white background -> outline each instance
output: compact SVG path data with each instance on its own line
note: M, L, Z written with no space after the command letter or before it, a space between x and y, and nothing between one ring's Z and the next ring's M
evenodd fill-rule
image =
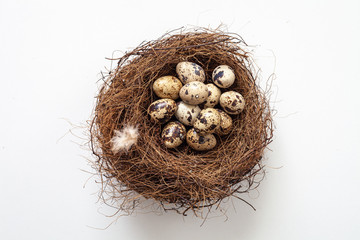
M0 111L0 239L7 239L242 239L360 239L360 233L360 102L359 98L360 78L360 1L255 1L139 1L40 1L0 0ZM80 138L85 130L71 125L83 125L90 116L98 86L99 73L111 64L104 57L111 57L114 50L126 51L146 40L156 39L170 29L192 25L215 28L221 23L225 23L229 31L239 33L251 46L262 72L263 84L273 71L277 76L273 83L272 105L277 111L275 118L276 129L274 140L266 154L267 175L258 190L244 197L256 207L256 212L239 201L233 200L236 210L229 203L228 218L220 217L210 219L201 227L202 220L169 213L159 216L151 213L119 218L116 223L104 230L114 219L106 217L99 212L111 212L97 201L97 192L100 187L93 178L86 182L91 175L81 170L92 171L86 159L91 158L90 152L78 146L86 141L67 133L71 128Z

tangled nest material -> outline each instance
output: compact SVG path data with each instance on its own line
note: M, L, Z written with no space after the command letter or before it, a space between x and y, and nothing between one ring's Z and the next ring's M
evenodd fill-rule
M103 191L100 194L107 203L117 207L119 211L132 212L142 198L156 200L162 208L175 210L185 215L188 210L192 210L195 214L207 208L218 206L225 199L231 196L241 199L240 195L257 186L256 175L262 173L262 158L264 150L271 141L273 129L269 104L264 91L257 84L252 61L248 53L243 49L246 45L239 35L222 32L218 30L198 29L186 32L169 33L154 41L146 42L119 58L117 67L106 77L97 97L97 101L90 127L90 143L93 153L97 158L95 166L101 177ZM205 152L196 152L185 144L175 149L168 149L163 146L161 136L161 126L152 122L147 113L147 108L156 98L152 91L152 84L157 78L167 75L176 76L175 67L181 61L194 62L202 66L206 73L207 79L210 79L213 69L219 65L225 64L234 69L236 80L231 89L240 93L244 96L246 103L245 109L241 114L233 116L234 130L227 136L217 137L218 145L212 150ZM129 127L137 127L139 136L135 144L127 150L113 154L111 140L116 131Z

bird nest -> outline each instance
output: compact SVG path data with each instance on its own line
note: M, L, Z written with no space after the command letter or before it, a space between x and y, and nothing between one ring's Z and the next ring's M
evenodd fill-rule
M257 186L256 176L263 172L261 160L266 146L271 142L273 130L269 104L264 91L258 85L251 58L245 49L246 45L239 35L203 29L167 34L156 40L144 43L119 58L117 67L106 76L97 96L97 101L90 127L90 143L93 153L97 158L94 166L101 177L102 187L101 195L106 202L122 211L130 212L135 209L141 199L153 199L165 210L172 209L184 214L189 210L196 212L217 206L225 199L232 196L242 199L241 194L247 192ZM229 65L234 71L236 79L231 89L242 94L246 102L245 110L238 115L233 115L233 130L226 136L216 136L218 145L209 151L199 152L184 144L175 149L167 149L163 144L161 136L162 126L151 121L147 111L148 106L157 99L152 89L152 84L157 78L168 75L176 76L176 64L182 61L188 61L196 63L204 68L207 80L211 78L212 71L219 65ZM125 150L114 153L112 143L113 136L127 128L135 135Z

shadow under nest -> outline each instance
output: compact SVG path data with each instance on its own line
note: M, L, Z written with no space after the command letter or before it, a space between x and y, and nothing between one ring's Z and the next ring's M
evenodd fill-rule
M103 190L100 195L108 203L117 207L119 211L132 212L137 206L137 202L141 197L156 200L164 210L174 210L185 215L189 209L196 213L206 208L217 206L227 197L234 196L240 199L239 195L248 191L259 183L254 180L256 175L262 173L262 158L264 150L271 141L273 131L271 114L265 93L258 87L250 55L242 48L247 46L238 35L203 29L193 31L167 34L156 40L144 43L118 59L118 66L106 77L97 97L97 101L90 127L90 146L97 159L94 165L101 178ZM241 114L232 116L234 128L230 134L222 137L216 136L218 143L215 148L206 152L196 152L185 144L175 149L168 149L163 146L161 136L162 126L152 122L147 112L148 106L157 99L152 90L152 84L157 78L167 75L176 76L176 64L182 61L194 62L202 66L206 74L206 81L210 82L212 70L219 65L227 65L234 69L236 79L231 89L242 94L246 103L244 110ZM130 125L138 127L139 135L137 143L127 152L112 153L110 141L115 131Z

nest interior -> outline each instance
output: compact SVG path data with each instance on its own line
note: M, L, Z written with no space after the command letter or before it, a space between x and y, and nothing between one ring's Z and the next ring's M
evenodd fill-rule
M170 203L170 208L184 213L190 209L194 211L219 204L223 199L249 191L254 183L254 178L262 167L261 161L264 149L272 140L272 120L266 95L258 86L250 56L244 49L245 43L238 35L225 33L219 31L198 30L194 31L167 34L156 40L144 43L117 60L118 64L106 78L99 92L90 128L92 152L97 156L95 165L103 184L103 196L106 192L111 201L117 202L120 210L131 210L140 196L158 201L165 210ZM151 121L147 111L148 106L158 98L152 91L152 84L157 78L167 75L176 76L175 67L181 61L195 62L205 69L207 82L211 82L211 74L216 66L226 64L234 69L236 80L231 89L240 93L244 96L246 103L245 109L241 114L232 116L234 127L230 134L222 137L217 137L218 144L214 149L204 152L195 151L185 144L175 149L168 149L163 146L161 138L162 126ZM138 126L139 136L137 143L127 152L112 153L110 141L115 131L130 125Z

